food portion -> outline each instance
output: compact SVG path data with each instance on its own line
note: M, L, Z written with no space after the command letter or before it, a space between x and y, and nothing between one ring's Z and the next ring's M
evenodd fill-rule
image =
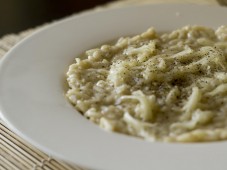
M76 58L76 62L70 66L67 75L67 80L70 87L66 95L75 108L92 121L108 131L113 131L139 137L152 141L177 142L192 142L215 141L227 139L227 26L222 26L214 30L210 28L199 26L186 26L168 33L157 33L152 27L142 34L131 37L120 38L115 44L109 45L104 45L99 48L89 50L83 55L84 59L80 57Z

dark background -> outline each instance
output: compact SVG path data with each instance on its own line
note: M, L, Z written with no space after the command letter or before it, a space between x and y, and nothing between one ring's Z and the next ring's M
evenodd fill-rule
M71 15L71 14L103 4L113 1L114 0L0 0L0 37L6 34L12 33L16 33L42 24L48 22L67 16Z

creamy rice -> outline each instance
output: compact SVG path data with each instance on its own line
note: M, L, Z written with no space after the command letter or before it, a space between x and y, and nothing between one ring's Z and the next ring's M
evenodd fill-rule
M92 121L108 131L113 131L143 138L152 141L179 142L191 142L214 141L227 139L227 32L227 26L222 26L215 30L209 28L198 26L186 26L180 29L176 30L169 33L159 34L152 28L141 34L133 37L120 38L114 45L104 45L99 48L89 50L85 52L85 59L77 58L75 63L70 66L67 75L67 80L70 88L66 95L75 108Z

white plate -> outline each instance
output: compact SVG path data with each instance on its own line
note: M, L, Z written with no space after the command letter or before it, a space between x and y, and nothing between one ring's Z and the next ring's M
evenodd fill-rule
M226 167L227 149L227 143L223 142L199 144L174 144L150 143L139 139L118 134L105 132L87 120L73 109L64 97L65 90L64 85L65 73L69 64L72 63L74 58L86 50L124 35L136 34L146 30L148 27L153 26L160 31L169 31L190 24L196 24L203 25L215 28L221 25L227 24L227 9L219 7L184 5L148 5L144 6L120 9L88 14L64 20L40 31L23 41L9 52L1 62L0 69L0 107L3 119L7 122L11 129L31 143L51 155L72 163L98 170L190 170L205 170L223 169Z

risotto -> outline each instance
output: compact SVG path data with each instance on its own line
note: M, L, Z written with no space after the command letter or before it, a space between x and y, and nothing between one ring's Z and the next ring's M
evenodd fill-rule
M158 33L152 28L139 35L121 38L111 45L103 45L99 48L88 50L82 55L75 59L75 63L70 65L67 75L67 79L69 86L66 96L76 109L89 119L104 129L138 137L151 141L178 142L192 142L215 141L227 139L227 30L227 26L222 26L215 30L206 27L198 26L186 26L168 33Z

